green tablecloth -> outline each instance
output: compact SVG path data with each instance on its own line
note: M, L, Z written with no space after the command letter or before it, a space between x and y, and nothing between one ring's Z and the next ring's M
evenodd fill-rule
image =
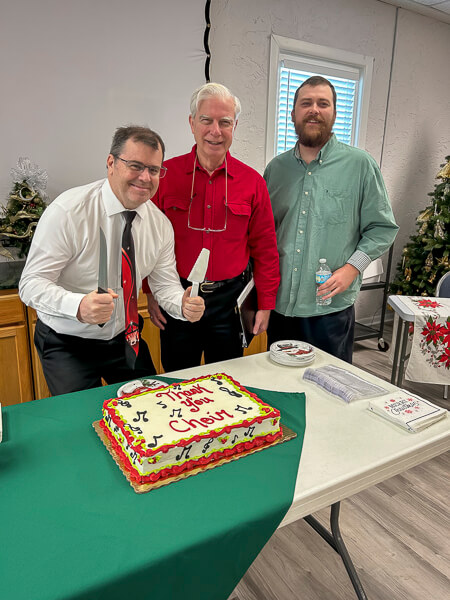
M305 399L302 393L277 393L250 388L268 403L280 409L283 422L299 435L293 440L184 480L144 494L136 494L105 448L92 427L92 423L100 418L103 399L116 396L117 385L3 408L4 440L0 445L0 598L4 600L113 600L117 599L162 600L226 600L282 519L292 501L305 427Z

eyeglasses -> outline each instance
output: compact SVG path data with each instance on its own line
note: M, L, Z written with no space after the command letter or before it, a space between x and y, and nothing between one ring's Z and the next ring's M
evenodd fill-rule
M225 157L225 218L224 227L220 229L213 229L204 227L200 228L192 226L190 220L191 222L191 210L194 194L194 184L197 159L196 155L194 162L190 201L188 213L188 228L194 230L198 231L213 232L222 232L226 230L227 226L227 216L228 212L227 205L227 162Z
M166 167L162 166L161 167L153 165L148 166L136 161L128 160L124 159L120 157L116 156L115 158L125 163L128 168L132 171L138 173L142 173L147 169L150 175L149 176L162 178L166 175L167 169Z

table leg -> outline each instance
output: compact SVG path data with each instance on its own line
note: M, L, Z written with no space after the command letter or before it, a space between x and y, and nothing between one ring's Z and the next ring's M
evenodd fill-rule
M341 557L357 596L359 600L368 600L350 556L342 538L339 526L339 521L340 501L331 506L330 523L331 533L311 515L304 517L304 519Z
M391 381L392 384L395 384L395 379L398 367L398 361L400 348L402 327L403 321L399 316L398 321L395 338L395 346L393 362L392 366Z
M396 383L397 387L401 387L402 383L404 367L406 355L407 342L408 340L409 322L404 320L401 330L401 340L402 344L399 358L398 373L397 381Z

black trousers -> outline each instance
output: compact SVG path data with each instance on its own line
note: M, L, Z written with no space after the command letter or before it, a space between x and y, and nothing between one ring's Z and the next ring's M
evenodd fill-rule
M38 319L36 325L34 340L42 365L45 378L51 394L56 395L102 386L101 377L109 384L116 383L149 376L156 374L147 344L140 338L139 351L134 370L128 367L125 361L125 340L124 332L110 340L87 339L75 336L59 334ZM142 331L143 320L139 316L139 326Z
M287 317L272 310L268 328L268 345L281 340L292 339L306 342L347 362L352 363L355 318L354 305L341 311L321 316L307 317Z
M205 363L209 363L226 360L242 356L243 350L239 334L240 330L239 318L235 311L236 301L245 284L245 275L241 275L230 280L220 287L210 292L198 292L205 300L205 312L200 321L193 323L172 318L163 311L167 321L165 329L160 332L161 348L161 362L166 372L197 366L201 363L202 352L204 352ZM181 283L185 288L192 284L181 278Z

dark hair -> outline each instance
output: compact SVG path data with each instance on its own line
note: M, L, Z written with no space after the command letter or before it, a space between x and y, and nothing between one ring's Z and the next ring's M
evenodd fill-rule
M321 76L312 76L301 84L298 88L295 93L292 109L294 110L300 89L307 85L314 87L320 85L327 85L331 88L333 97L334 110L336 111L336 92L334 87L329 80Z
M122 151L124 146L129 139L135 142L140 142L145 144L155 150L162 149L163 158L164 160L165 148L164 143L161 137L154 131L146 127L131 125L117 128L114 134L110 150L110 154L117 158Z

